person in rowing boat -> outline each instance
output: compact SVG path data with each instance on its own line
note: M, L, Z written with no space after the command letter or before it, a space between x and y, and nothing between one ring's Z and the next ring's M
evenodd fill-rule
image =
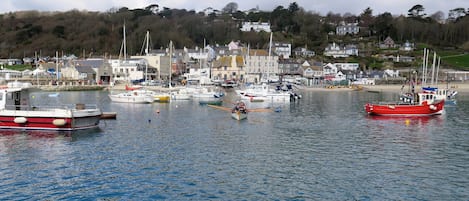
M242 113L246 113L247 112L245 103L241 101L237 101L239 102L236 102L234 108L233 106L232 112L236 112L238 111Z

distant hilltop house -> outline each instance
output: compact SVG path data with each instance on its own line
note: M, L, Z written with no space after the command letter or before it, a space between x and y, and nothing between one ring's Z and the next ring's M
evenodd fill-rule
M356 45L350 45L342 46L335 44L337 43L331 43L333 44L329 44L325 49L324 54L326 56L330 56L336 58L341 57L358 56L358 47L357 49Z
M266 22L243 22L240 30L244 32L248 32L253 31L258 32L262 31L267 32L271 32L270 23Z
M395 42L394 41L391 37L388 36L383 42L379 43L379 47L380 49L384 49L395 48L396 46Z
M408 42L410 41L406 41L401 47L400 49L404 51L413 51L415 48L415 44L413 43Z
M351 35L355 35L359 33L359 28L358 23L349 23L341 22L339 26L336 27L336 34L341 36L349 34Z
M394 40L390 37L388 35L384 41L379 43L379 48L381 49L385 49L398 48L403 51L412 51L416 48L415 47L414 43L409 43L411 42L407 41L403 44L401 45L396 44Z

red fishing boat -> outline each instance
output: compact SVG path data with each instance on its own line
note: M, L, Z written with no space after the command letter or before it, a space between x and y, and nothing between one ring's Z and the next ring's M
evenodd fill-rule
M376 104L372 103L367 103L365 106L365 111L370 115L398 116L426 116L442 114L444 109L445 100L441 100L437 99L435 94L427 93L419 93L415 96L407 96L399 102L381 103ZM414 101L414 97L418 100Z

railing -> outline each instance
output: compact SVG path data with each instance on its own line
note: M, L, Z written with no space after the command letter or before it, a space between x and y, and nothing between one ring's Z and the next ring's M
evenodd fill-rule
M64 104L56 106L52 106L34 105L6 105L5 108L7 110L13 110L32 111L53 111L58 109L61 110L70 110L74 109L79 110L93 109L97 109L99 107L95 104L86 104L78 103L76 104Z

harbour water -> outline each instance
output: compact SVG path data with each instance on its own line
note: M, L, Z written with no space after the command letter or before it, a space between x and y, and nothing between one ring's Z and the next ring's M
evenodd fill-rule
M281 112L268 112L250 113L248 119L240 122L231 119L229 113L188 101L139 105L110 102L106 91L89 92L62 92L56 97L48 97L46 93L36 95L36 101L52 104L61 103L96 103L105 111L114 111L118 113L117 120L101 121L100 128L72 133L0 130L0 200L340 200L469 200L469 94L459 93L457 106L447 107L445 114L434 117L412 118L371 118L364 113L363 104L375 100L391 100L398 97L394 93L346 92L303 92L303 100L285 105L275 104L271 107L281 107ZM263 107L265 103L251 103L250 108Z

